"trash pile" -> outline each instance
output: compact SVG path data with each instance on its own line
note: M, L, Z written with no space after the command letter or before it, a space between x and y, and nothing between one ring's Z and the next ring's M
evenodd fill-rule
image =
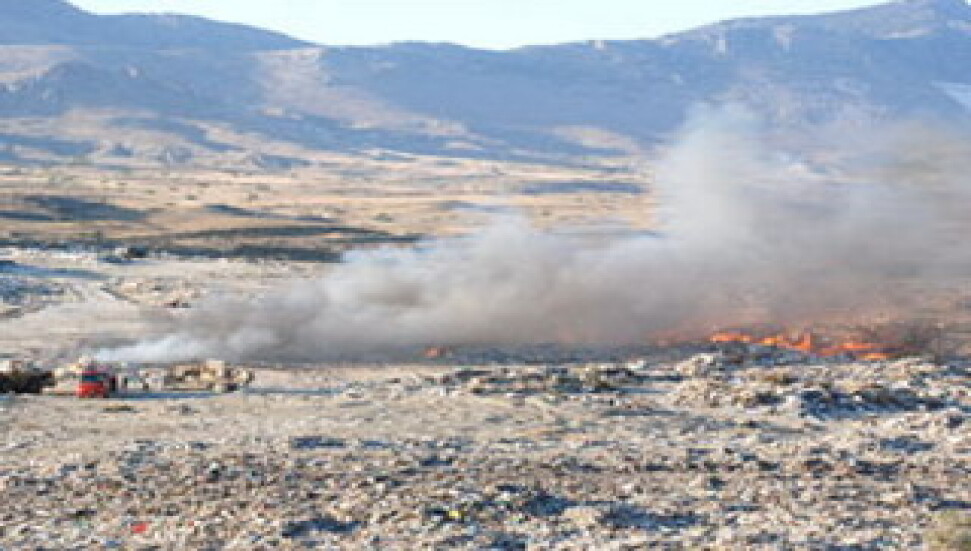
M178 391L209 391L221 393L235 391L250 385L255 380L255 372L245 368L229 366L224 360L209 360L204 362L177 365L163 368L148 368L140 370L136 373L141 379L145 390Z
M796 365L776 364L756 364L740 360L738 356L719 352L699 354L673 366L673 370L684 378L675 391L675 402L682 405L713 407L734 406L745 408L769 407L807 417L825 417L896 411L923 411L941 409L959 401L961 397L954 395L962 380L966 386L971 380L971 374L965 369L929 362L919 358L907 358L875 364L864 362L834 363L806 363L799 358Z
M435 385L479 395L498 394L517 394L521 395L593 393L611 391L642 382L644 373L638 371L638 363L626 365L605 363L558 366L507 366L495 368L462 368L442 374L428 377L426 381Z
M0 440L6 466L0 472L0 501L5 502L0 547L21 548L595 549L741 549L922 548L967 525L963 515L932 527L937 513L965 512L971 499L967 483L971 394L966 363L938 364L917 359L872 362L761 364L714 353L689 357L594 363L465 367L393 366L312 370L299 368L267 370L261 391L209 400L186 400L172 392L133 405L121 402L98 407L71 407L23 398ZM204 370L237 369L216 361L164 369L169 376L202 381Z
M158 367L142 367L98 362L88 357L82 357L75 362L55 369L50 373L50 382L43 392L47 394L62 395L74 395L82 374L87 370L98 369L109 373L114 379L117 390L123 394L134 392L213 392L222 393L235 391L249 386L255 379L255 371L241 367L231 366L220 360L210 360L197 363Z
M0 361L0 394L10 393L21 394L40 394L46 386L53 384L53 374L40 369L27 361L6 359Z
M657 353L657 346L646 344L623 346L566 346L559 344L540 344L506 345L501 347L481 345L464 345L459 347L431 346L424 349L421 355L426 362L434 364L459 365L485 365L530 366L574 364L592 364L608 362L622 363L631 358Z

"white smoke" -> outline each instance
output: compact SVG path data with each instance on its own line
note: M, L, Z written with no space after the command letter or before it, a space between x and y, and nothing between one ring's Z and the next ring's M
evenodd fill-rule
M858 312L885 302L904 305L915 279L967 272L971 251L954 233L966 228L967 211L954 204L971 198L966 178L971 141L964 136L922 126L879 132L880 139L860 139L852 152L828 143L801 149L798 156L771 146L772 136L748 113L738 108L700 109L673 144L655 162L660 225L658 236L625 237L595 244L533 228L525 218L503 217L471 237L429 241L416 249L354 253L322 279L295 282L254 300L215 299L201 305L160 338L102 352L102 358L133 361L169 361L208 357L242 360L319 359L437 345L558 343L607 345L645 342L650 336L673 330L703 332L721 325L802 321L818 316ZM919 151L904 139L924 132Z

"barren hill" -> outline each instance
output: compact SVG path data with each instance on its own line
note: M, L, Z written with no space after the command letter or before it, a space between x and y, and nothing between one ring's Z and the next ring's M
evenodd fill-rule
M747 19L722 23L656 39L578 43L500 51L479 50L448 44L405 43L376 47L328 47L304 43L273 32L179 15L100 16L86 13L61 0L0 0L0 127L6 159L23 162L88 162L102 165L171 164L211 166L269 162L276 168L316 162L315 152L380 150L468 157L551 158L632 151L655 142L678 125L698 102L731 101L749 105L784 127L822 123L843 118L880 118L915 115L965 121L971 100L971 8L962 0L908 0L834 14Z

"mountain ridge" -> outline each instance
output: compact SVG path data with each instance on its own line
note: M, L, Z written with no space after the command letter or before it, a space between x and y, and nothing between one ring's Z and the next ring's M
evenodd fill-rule
M32 116L27 146L10 146L4 157L33 162L58 162L39 145L45 137L94 144L90 162L112 164L131 162L232 163L255 156L293 157L296 164L313 163L317 151L363 152L374 149L446 156L561 159L579 156L629 154L651 146L681 124L695 104L729 102L746 105L780 128L822 124L850 116L874 119L918 116L967 123L971 78L971 7L962 0L909 0L827 14L751 18L722 22L650 40L578 42L495 51L454 45L413 42L371 47L328 47L298 41L273 32L180 15L91 15L61 0L0 0L0 129L6 136L28 131L20 121ZM139 133L132 133L131 120L138 120ZM35 40L14 41L32 32Z
M239 24L220 22L200 17L175 14L142 14L96 15L80 9L64 0L0 0L0 19L4 24L0 29L0 44L21 44L91 46L119 46L152 48L201 47L229 49L238 48L251 50L292 48L309 45L280 33ZM202 39L201 34L216 35Z

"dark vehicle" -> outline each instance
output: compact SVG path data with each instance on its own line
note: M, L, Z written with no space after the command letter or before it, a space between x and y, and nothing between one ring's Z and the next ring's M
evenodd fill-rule
M15 371L7 373L0 373L0 394L10 393L21 394L40 394L45 387L53 386L54 382L53 374L48 372L26 371Z

